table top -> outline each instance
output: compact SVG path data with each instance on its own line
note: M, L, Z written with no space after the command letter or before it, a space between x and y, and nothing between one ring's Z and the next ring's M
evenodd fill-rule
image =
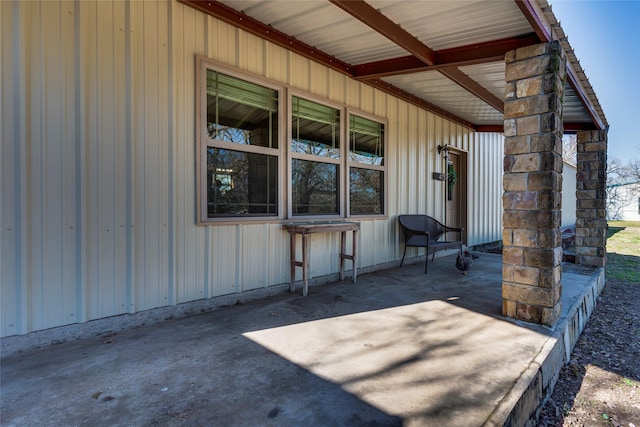
M304 222L283 224L283 228L285 229L290 233L306 234L328 232L355 231L359 230L360 226L360 222L338 221L312 221L310 222Z

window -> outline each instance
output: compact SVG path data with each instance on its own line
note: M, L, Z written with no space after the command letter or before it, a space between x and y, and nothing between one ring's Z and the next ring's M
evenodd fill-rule
M281 192L279 185L280 168L279 129L279 90L241 79L204 67L203 71L206 77L206 93L204 109L206 128L201 136L206 153L202 154L206 173L206 182L205 193L200 197L207 202L200 207L201 219L208 220L232 217L277 217L279 213L279 196Z
M292 89L286 97L284 86L259 77L252 77L202 58L199 67L198 116L198 223L276 220L286 218L343 218L348 216L381 215L385 214L385 122L366 114L350 112L344 105L301 96Z
M307 215L339 215L341 211L340 201L341 197L340 186L341 140L340 110L292 95L291 106L291 208L292 216Z
M385 139L383 123L356 115L350 113L349 120L349 202L351 215L361 215L384 214L384 205L385 187L384 173L385 169L384 162Z

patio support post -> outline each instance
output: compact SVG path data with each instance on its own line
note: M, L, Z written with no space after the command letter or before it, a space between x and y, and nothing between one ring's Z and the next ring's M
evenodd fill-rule
M594 267L604 267L606 263L606 235L607 231L606 210L606 178L607 156L607 130L577 132L577 144L576 209L576 263Z
M504 127L505 134L503 192L503 264L502 281L503 315L525 321L551 326L558 320L561 310L561 277L562 245L561 234L562 144L563 127L562 118L563 89L566 78L566 57L558 41L521 48L505 54L506 72Z

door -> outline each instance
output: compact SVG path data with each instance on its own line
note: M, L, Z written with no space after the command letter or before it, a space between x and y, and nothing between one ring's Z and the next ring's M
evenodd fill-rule
M446 225L451 227L466 228L466 163L464 160L464 153L459 153L450 151L448 156L446 194ZM460 238L457 233L451 233L446 239L455 239ZM466 243L466 234L464 232L461 239Z

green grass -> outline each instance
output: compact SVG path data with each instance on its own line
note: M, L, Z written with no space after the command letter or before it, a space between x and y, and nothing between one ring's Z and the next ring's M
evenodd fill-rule
M607 273L609 277L634 283L640 285L640 222L622 221L609 221L609 227L607 245Z
M640 221L608 221L609 228L610 227L640 227Z

